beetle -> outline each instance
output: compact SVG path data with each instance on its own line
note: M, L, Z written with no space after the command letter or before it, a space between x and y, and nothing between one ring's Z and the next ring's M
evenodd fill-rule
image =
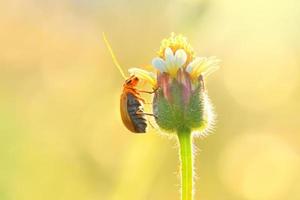
M115 56L111 47L103 32L103 38L106 45L112 57L114 63L121 73L125 79L125 83L123 85L123 90L120 99L120 111L122 120L127 129L134 133L146 133L147 123L146 115L155 116L152 114L144 112L144 106L145 100L141 97L140 93L147 93L151 94L155 92L142 91L137 89L136 87L140 79L134 75L133 75L128 78L125 75Z
M120 102L120 111L122 120L127 129L135 133L145 133L146 131L147 125L145 116L143 103L146 102L141 98L140 93L136 88L137 83L138 85L139 79L135 76L133 75L127 79L123 85L123 91L121 95Z

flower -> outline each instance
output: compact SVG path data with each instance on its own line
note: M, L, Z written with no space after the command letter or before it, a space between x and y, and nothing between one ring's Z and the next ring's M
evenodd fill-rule
M156 74L137 68L128 69L130 73L150 83L155 90L153 102L153 112L156 117L155 120L160 128L168 132L182 132L182 130L186 130L201 133L206 133L213 123L214 117L209 99L204 84L204 78L217 69L220 61L214 57L196 57L191 45L188 43L186 38L181 35L170 34L172 35L168 38L163 40L157 57L152 60L152 65L156 70Z
M171 48L169 47L168 46L165 50L164 55L164 59L159 57L154 58L152 61L152 65L158 70L162 73L165 72L169 74L173 77L176 76L178 70L185 64L187 59L187 55L183 49L180 49L176 50L175 55L173 52Z

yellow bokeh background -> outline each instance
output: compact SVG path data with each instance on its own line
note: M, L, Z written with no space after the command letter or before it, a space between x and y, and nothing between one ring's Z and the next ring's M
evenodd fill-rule
M124 69L132 67L148 67L162 40L172 32L181 33L187 36L199 56L216 56L222 60L221 68L207 79L207 88L218 117L213 133L208 137L194 139L197 150L195 161L196 172L195 199L216 200L300 200L300 38L300 2L296 0L254 0L250 1L218 0L129 1L113 0L52 0L12 0L0 2L0 194L1 200L148 200L179 200L179 165L176 141L160 135L155 129L144 135L131 134L122 124L119 111L119 98L124 80L114 65L101 37L102 31L106 33Z

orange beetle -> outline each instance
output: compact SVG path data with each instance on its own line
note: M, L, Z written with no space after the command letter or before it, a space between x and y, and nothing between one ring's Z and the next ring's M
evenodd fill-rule
M140 92L149 93L154 93L152 92L136 90L138 89L136 87L139 81L138 77L137 77L133 75L128 78L127 79L113 52L111 47L104 34L103 35L104 40L108 48L113 59L114 63L121 73L124 78L126 79L124 84L123 85L123 89L120 100L120 111L122 120L127 129L135 133L144 133L146 132L147 124L146 115L150 115L153 116L153 114L145 113L144 110L143 104L145 101L141 98L140 93Z
M147 126L143 105L144 101L140 96L140 94L135 87L137 84L139 80L135 75L132 76L126 80L123 86L123 91L121 95L120 102L120 109L122 120L125 126L131 131L135 133L145 133L146 131Z

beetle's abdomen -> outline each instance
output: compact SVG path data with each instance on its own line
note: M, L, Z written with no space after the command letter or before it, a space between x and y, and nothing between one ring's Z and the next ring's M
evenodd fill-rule
M129 93L127 95L127 110L131 120L134 126L136 133L145 133L147 125L145 115L143 114L137 114L137 112L144 112L144 110L142 104L133 94Z

